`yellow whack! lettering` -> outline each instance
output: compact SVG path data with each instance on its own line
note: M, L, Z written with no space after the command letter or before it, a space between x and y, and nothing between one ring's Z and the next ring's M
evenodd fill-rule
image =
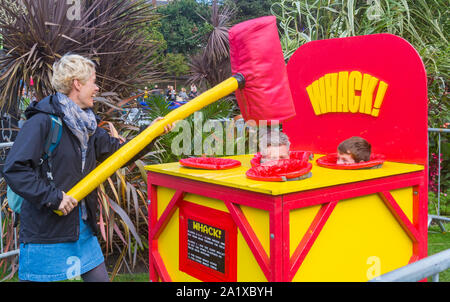
M195 221L193 221L192 224L192 228L195 230L214 237L218 239L221 239L222 235L222 230L203 224Z
M305 88L313 108L315 115L319 115L329 113L359 113L369 115L374 117L378 117L380 113L380 109L387 92L388 84L369 74L358 71L341 71L337 73L328 73L318 79Z

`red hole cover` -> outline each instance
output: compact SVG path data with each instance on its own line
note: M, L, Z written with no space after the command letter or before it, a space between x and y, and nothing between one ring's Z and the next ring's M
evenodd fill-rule
M385 156L381 154L372 154L369 161L351 164L337 164L337 153L332 153L317 159L317 165L322 167L334 169L340 169L344 170L357 169L370 168L382 165L385 160Z
M191 158L181 159L179 161L181 165L185 167L202 169L217 170L229 169L241 166L241 162L237 160L231 159L222 158L206 157L200 157L196 158L192 156Z
M305 178L312 176L308 174L312 168L312 164L306 161L294 159L285 159L279 160L276 164L272 165L263 166L261 165L253 167L246 172L246 176L250 179L262 181L279 181L296 180L300 177L305 176Z
M313 159L313 153L309 151L290 151L289 154L290 159L303 160L306 162ZM251 165L252 167L256 167L260 165L260 163L262 156L259 152L255 154L255 155L251 160Z

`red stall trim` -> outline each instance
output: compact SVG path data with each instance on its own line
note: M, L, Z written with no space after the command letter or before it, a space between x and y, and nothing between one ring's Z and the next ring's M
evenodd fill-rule
M379 195L398 222L403 229L407 234L413 242L413 253L408 263L416 262L422 256L421 246L426 244L426 238L424 238L415 226L411 223L409 219L404 213L401 209L398 204L390 193L391 192L380 192ZM418 194L412 193L416 196Z
M236 205L229 201L224 201L228 209L231 214L233 219L237 225L247 243L264 274L269 281L270 279L270 260L262 245L242 211L238 205Z
M168 272L165 267L164 263L158 251L153 251L152 254L157 272L159 276L163 282L172 282L172 281Z
M182 199L183 194L190 193L213 198L221 198L229 210L234 221L241 231L268 281L279 281L281 277L273 275L275 270L274 266L281 266L281 256L277 260L275 257L269 258L241 210L232 202L226 199L238 200L242 204L266 210L270 213L270 219L271 223L270 230L272 234L277 234L277 240L271 240L271 255L281 254L281 224L276 226L273 222L276 214L281 215L281 210L275 212L274 207L281 207L281 198L277 196L269 196L259 193L243 191L238 189L223 187L212 184L202 183L202 187L198 188L192 185L195 181L175 177L178 181L174 181L174 177L149 172L148 182L150 186L151 204L149 207L149 217L153 217L153 223L149 223L149 240L152 251L157 252L157 237L161 233ZM178 189L164 212L158 221L155 217L157 209L157 198L156 189L158 185L170 188ZM157 275L164 265L162 259L157 257L149 256L155 261L157 266L157 271L153 271L150 266L150 280L157 281ZM280 247L274 246L278 243Z
M323 203L323 196L327 196L328 199L337 200L342 200L365 195L374 194L383 191L390 191L395 189L419 185L423 183L423 172L415 172L406 174L386 177L360 182L338 185L332 187L315 189L303 192L293 193L287 194L283 196L284 206L290 209L315 205Z
M336 206L338 202L334 201L335 202L330 202L323 205L322 206L316 215L314 219L291 257L289 262L288 281L292 281L292 280L303 262L321 231Z
M153 240L150 236L153 227L156 223L157 219L157 186L150 183L150 178L148 178L148 183L149 189L148 196L149 200L147 208L148 210L148 229L149 239L148 237L149 245L149 280L153 282L158 282L158 273L156 267L157 263L153 256L153 251L158 252L158 244L157 240Z
M410 221L408 217L404 213L398 204L393 197L390 192L385 191L378 193L378 194L384 202L398 222L414 243L422 242L421 236L417 230Z
M284 205L282 197L276 197L274 200L274 204L273 209L269 211L270 231L270 256L272 272L272 278L268 281L283 281L283 243L284 245L283 236L283 207Z
M274 201L279 197L256 192L248 191L232 187L223 186L216 184L201 182L201 187L196 185L200 182L194 180L153 172L148 172L149 177L148 179L148 183L156 186L161 186L177 190L181 190L185 192L221 200L230 200L230 198L236 203L237 203L268 211L272 210L274 205Z
M428 183L427 181L419 185L413 187L413 224L417 229L422 236L423 242L418 245L418 252L419 258L427 257L428 246L427 241L428 243Z
M156 240L165 226L171 218L177 207L179 202L184 198L184 192L180 190L177 190L174 195L161 216L153 227L153 228L149 234L149 238L153 239L151 240Z
M423 172L415 172L406 174L393 176L361 182L346 184L328 188L317 189L308 191L289 194L283 196L284 229L285 247L284 272L285 276L282 280L291 281L309 251L299 245L290 259L289 256L289 211L297 208L323 204L325 199L341 200L373 194L379 194L399 223L413 242L413 252L409 264L427 256L426 239L427 234L426 219L426 193L423 182ZM392 196L388 191L413 186L413 223L411 223ZM314 227L314 222L321 219L325 207L321 207L310 228ZM308 243L308 238L303 238L301 244L305 239ZM319 233L315 233L316 238ZM315 241L311 241L311 246L314 242Z

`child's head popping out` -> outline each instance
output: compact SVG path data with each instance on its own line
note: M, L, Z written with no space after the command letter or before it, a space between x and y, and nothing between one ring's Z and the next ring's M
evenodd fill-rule
M277 161L281 159L289 159L289 152L290 142L288 136L284 133L277 130L267 130L267 132L263 132L260 137L259 145L261 156L261 165L265 165L276 164Z
M364 139L360 137L355 136L341 142L336 150L338 151L337 164L350 164L368 161L370 160L371 150L371 145Z

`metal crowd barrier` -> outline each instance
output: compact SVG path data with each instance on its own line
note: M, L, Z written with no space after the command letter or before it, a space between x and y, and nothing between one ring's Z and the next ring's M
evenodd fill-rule
M0 259L2 259L18 255L19 253L18 245L16 236L17 232L16 228L14 228L14 250L11 250L6 252L4 251L3 234L3 212L0 211ZM13 143L14 142L6 142L4 143L0 143L0 149L4 148L8 148L12 147Z
M432 282L439 282L439 273L444 271L450 268L450 249L445 250L405 266L382 275L375 278L368 282L414 282L422 280L425 278L432 276Z
M450 133L450 129L436 128L428 128L428 132L431 133L437 133L438 137L438 172L437 197L438 201L437 206L437 215L429 215L428 218L428 228L433 220L437 222L442 232L446 232L445 225L444 227L443 221L448 222L450 221L448 217L441 216L440 212L441 178L441 164L440 160L441 156L441 134L444 133Z

